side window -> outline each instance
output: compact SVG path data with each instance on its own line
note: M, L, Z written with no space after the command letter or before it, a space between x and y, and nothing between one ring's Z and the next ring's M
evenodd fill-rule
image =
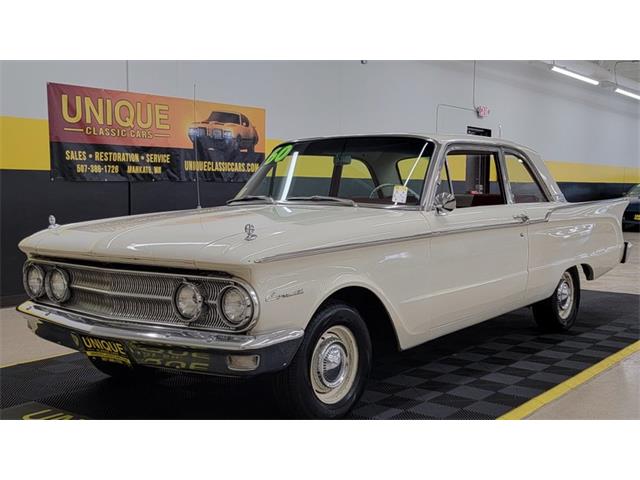
M360 160L352 159L350 164L342 166L342 173L338 195L340 197L350 198L361 197L368 198L370 194L376 185L369 169L365 163Z
M467 151L463 152L455 151L448 154L440 175L440 183L436 193L447 192L453 193L456 198L457 208L507 204L502 186L496 154L492 153Z
M524 160L512 154L505 154L505 160L506 168L514 203L531 203L546 202L547 198Z
M248 126L249 124L249 122L247 118L243 113L241 116L241 121L243 126Z

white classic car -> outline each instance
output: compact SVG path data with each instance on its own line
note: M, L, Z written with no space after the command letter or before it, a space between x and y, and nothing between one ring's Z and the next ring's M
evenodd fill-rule
M568 203L538 155L530 149L499 139L465 136L374 135L308 139L284 143L275 149L234 199L221 207L123 217L60 226L54 225L23 240L18 247L29 257L24 267L24 286L31 299L17 308L28 317L28 326L40 337L82 351L98 369L113 376L141 378L156 368L242 377L268 373L287 416L334 419L345 414L360 397L375 354L386 347L405 350L432 339L525 306L532 306L534 319L545 329L565 331L575 323L580 300L580 268L591 281L625 261L628 246L622 239L621 218L629 199Z

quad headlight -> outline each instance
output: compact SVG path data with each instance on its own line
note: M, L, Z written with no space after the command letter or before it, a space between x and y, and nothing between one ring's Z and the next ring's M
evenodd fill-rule
M39 265L26 263L23 269L23 285L26 292L32 299L36 299L42 296L45 292L45 272Z
M254 309L251 297L245 289L239 286L234 285L226 287L221 291L218 302L219 309L223 321L233 328L241 328L245 326L251 321L254 316Z
M66 271L59 268L54 268L47 273L45 284L46 293L50 300L56 303L62 303L69 299L71 293L69 285L69 277Z
M203 311L204 301L203 295L198 287L192 283L184 282L177 287L174 296L174 307L181 318L189 322L193 321L199 318Z

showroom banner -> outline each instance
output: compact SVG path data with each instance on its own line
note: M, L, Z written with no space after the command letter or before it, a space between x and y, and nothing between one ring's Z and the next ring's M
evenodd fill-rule
M121 91L48 83L47 87L51 168L51 178L81 181L195 181L197 171L201 181L229 182L245 182L265 158L265 109Z

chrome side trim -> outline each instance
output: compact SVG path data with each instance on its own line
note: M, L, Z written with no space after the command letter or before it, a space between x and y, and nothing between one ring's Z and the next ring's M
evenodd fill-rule
M31 301L27 301L17 307L18 311L32 318L64 327L80 333L103 338L109 338L147 343L206 349L215 349L233 351L249 351L263 348L299 338L304 335L304 330L298 329L275 331L253 336L246 335L219 334L199 330L161 327L155 326L125 325L127 324L105 322L87 315L80 315L49 306L37 304Z
M366 242L358 242L308 249L269 256L254 260L254 263L266 263L303 257L343 251L365 247L375 246L408 241L419 240L429 238L433 235L430 231L428 233L412 235L412 236L399 237L388 239L377 240Z
M360 248L390 244L411 241L456 234L490 230L494 229L528 225L549 222L551 216L555 211L564 209L602 204L616 203L622 200L629 200L623 197L615 199L561 204L551 208L546 214L544 218L531 220L528 216L526 219L518 217L517 221L449 229L432 231L421 234L370 241L349 243L309 249L279 254L265 257L254 260L254 263L267 263L303 257L350 250Z
M533 224L544 223L549 222L551 215L557 211L572 208L588 207L594 205L605 205L617 203L621 201L628 200L624 197L617 198L604 200L599 200L580 202L566 202L559 205L554 206L549 209L543 218L530 220L528 222L529 225Z
M629 199L625 197L620 197L616 198L603 200L596 200L581 202L565 202L560 205L555 206L551 208L550 212L546 213L549 215L557 210L565 209L575 207L591 206L592 205L603 204L616 203L622 201L628 201Z
M520 220L501 223L433 231L421 234L377 240L365 242L357 242L303 250L269 256L254 260L254 263L266 263L303 257L350 250L360 248L384 245L403 242L419 240L449 235L482 231L526 225Z

